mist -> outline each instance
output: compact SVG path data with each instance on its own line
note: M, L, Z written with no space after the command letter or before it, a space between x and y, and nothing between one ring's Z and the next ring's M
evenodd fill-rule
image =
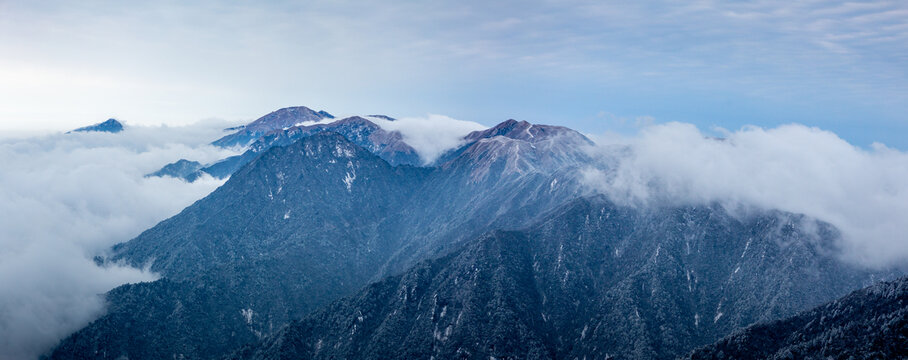
M719 203L729 209L753 208L774 209L803 214L834 225L843 233L838 245L845 260L871 267L903 265L908 261L908 154L876 143L867 149L851 145L832 132L796 124L767 128L748 126L735 131L717 129L718 136L709 136L691 124L668 123L646 127L634 136L611 135L592 137L598 144L592 151L603 164L588 169L583 173L586 185L622 204L637 206Z
M457 147L464 143L463 138L471 132L485 129L488 127L475 122L455 119L442 115L431 114L424 117L407 117L391 121L381 118L367 117L386 131L399 131L405 142L416 150L424 164L431 164L446 151Z
M104 309L103 294L121 284L155 280L156 275L140 269L118 266L98 267L91 258L103 254L112 245L129 239L201 198L222 184L222 180L204 178L192 183L172 178L145 178L144 175L180 158L212 161L234 154L230 151L205 145L223 134L221 128L230 125L215 120L178 127L145 127L127 126L123 132L116 134L94 132L65 134L59 133L27 136L22 134L0 136L0 284L0 359L35 358L52 348L62 338L84 326L102 314Z

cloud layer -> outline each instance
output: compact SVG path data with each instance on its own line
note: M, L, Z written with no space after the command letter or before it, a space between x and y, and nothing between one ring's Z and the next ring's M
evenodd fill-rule
M646 127L633 137L616 136L599 138L596 153L605 163L606 170L590 169L585 174L588 185L622 203L636 205L681 204L719 202L730 208L754 207L800 213L831 223L843 233L841 247L846 258L865 265L878 266L908 263L908 154L876 144L868 150L853 146L833 133L800 125L786 125L773 128L746 127L734 132L726 132L721 139L708 136L691 124L670 123Z
M190 184L171 178L144 178L143 175L182 157L207 161L230 155L227 151L202 144L221 135L222 123L209 122L182 127L129 127L120 134L95 133L54 134L34 137L0 139L0 226L0 311L0 359L34 358L51 348L59 339L87 324L103 311L102 293L124 283L153 280L155 275L138 269L119 267L97 267L91 259L116 243L127 240L207 194L223 182L208 178Z
M430 114L425 117L407 117L391 121L381 118L369 117L369 119L387 131L396 131L400 132L405 142L417 151L424 164L431 164L446 151L463 144L463 137L473 131L487 129L484 125L474 122L454 119L443 115Z

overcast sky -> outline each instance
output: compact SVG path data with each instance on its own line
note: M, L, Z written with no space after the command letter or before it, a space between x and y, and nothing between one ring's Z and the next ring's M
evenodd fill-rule
M342 114L384 113L395 116L422 116L434 113L490 125L509 118L570 126L586 132L633 131L638 123L684 121L708 130L715 126L735 130L746 124L769 126L795 122L831 130L855 145L866 147L875 141L906 150L908 144L908 2L760 1L722 3L710 1L608 3L600 1L547 1L367 2L331 1L281 2L180 1L130 2L0 0L0 130L67 129L116 117L133 124L187 124L200 119L217 118L235 122L248 121L280 107L302 105Z

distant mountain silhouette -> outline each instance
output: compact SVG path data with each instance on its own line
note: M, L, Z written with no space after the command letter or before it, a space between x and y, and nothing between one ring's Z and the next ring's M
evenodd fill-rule
M115 119L111 118L103 122L88 126L75 129L66 133L79 132L102 132L117 133L123 131L123 127L122 123Z

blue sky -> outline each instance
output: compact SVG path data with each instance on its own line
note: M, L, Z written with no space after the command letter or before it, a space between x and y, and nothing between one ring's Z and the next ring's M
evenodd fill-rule
M384 113L395 116L416 116L435 113L491 125L509 118L569 126L587 132L634 132L640 124L675 121L690 122L707 131L716 126L733 130L748 124L769 127L795 122L830 130L856 145L867 146L875 141L908 150L908 3L897 1L847 2L823 1L681 2L521 1L395 2L192 2L53 2L0 0L0 130L67 129L115 116L133 124L184 124L211 117L245 122L282 106L305 105L341 114Z

